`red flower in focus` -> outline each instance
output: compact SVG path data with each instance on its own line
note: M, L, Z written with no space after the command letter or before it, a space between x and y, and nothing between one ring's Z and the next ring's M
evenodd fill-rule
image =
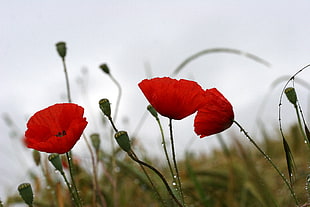
M200 138L221 132L228 128L232 125L234 118L234 114L232 106L228 100L215 88L205 90L205 101L204 106L199 109L195 118L194 123L194 130L198 136L200 134Z
M138 84L140 88L151 105L155 108L157 112L166 117L173 119L179 120L184 118L196 112L201 105L203 98L204 90L196 82L182 79L180 80L173 79L166 77L160 78L146 79L142 81Z
M27 130L25 133L25 137L24 141L27 147L40 151L51 153L57 153L61 154L70 151L79 139L85 128L87 124L86 118L83 118L84 109L80 106L70 103L63 103L61 104L56 104L35 113L29 120L27 124Z

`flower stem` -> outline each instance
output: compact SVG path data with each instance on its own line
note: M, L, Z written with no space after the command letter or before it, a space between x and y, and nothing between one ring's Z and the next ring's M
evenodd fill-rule
M76 206L80 206L78 200L77 196L76 198L76 194L75 194L73 189L72 188L72 187L69 182L64 172L65 171L60 171L61 174L64 179L66 184L68 188L72 198Z
M159 118L157 116L156 120L159 126L162 139L162 144L164 151L167 162L171 175L173 179L174 182L175 180L174 175L172 167L169 156L168 154L165 140L164 135L163 129Z
M184 199L183 191L182 190L182 186L181 184L179 172L176 160L176 155L174 146L174 142L172 128L172 119L169 119L170 138L171 142L171 146L173 161L174 166L176 175L175 174L173 177L174 181L175 180L175 175L176 177L177 179L177 183L176 183L179 189L179 193L181 197L183 205L185 204Z
M135 161L136 162L147 167L152 170L152 171L158 175L164 184L168 192L171 196L174 201L176 202L179 207L184 207L178 200L173 193L169 185L164 177L157 169L150 165L140 160L134 155L133 151L129 152L128 153L129 157Z
M74 195L76 196L77 202L77 203L79 207L82 206L81 201L81 199L76 186L73 174L73 168L72 155L71 151L70 151L66 153L67 159L69 165L69 169L71 180L73 191Z
M294 108L295 108L298 121L298 124L301 132L304 139L304 142L307 143L308 149L310 149L310 144L307 138L307 135L305 133L303 126L302 126L300 114L298 109L298 105L296 104L294 104Z
M287 179L284 175L274 163L271 159L256 143L245 130L238 122L234 120L234 123L238 126L240 130L249 140L255 147L266 159L272 166L276 171L282 179L288 188L290 192L290 193L294 200L296 205L297 205L298 207L299 203L297 199L294 191L292 187Z
M62 58L62 60L65 76L66 82L66 86L67 92L68 102L70 103L72 102L70 88L69 79L66 65L65 58Z
M100 198L101 206L106 206L106 202L103 196L100 191L100 188L98 184L98 179L97 166L98 160L97 158L95 162L95 158L94 153L93 151L85 134L86 133L83 133L83 137L86 143L86 144L91 156L91 159L93 171L93 189L95 193L93 195L93 203L94 207L98 196L99 200Z
M144 167L145 166L140 163L139 164L140 166L146 176L148 180L151 184L152 187L155 191L155 193L158 198L163 205L164 206L166 206L163 199L155 186L155 185L151 179L151 178L148 174ZM138 159L137 155L132 151L131 150L132 155L137 159Z

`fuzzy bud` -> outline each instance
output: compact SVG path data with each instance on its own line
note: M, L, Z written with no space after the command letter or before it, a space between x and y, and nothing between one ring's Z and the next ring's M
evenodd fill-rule
M92 141L92 145L95 149L97 153L98 152L100 148L100 138L98 133L94 133L90 135L91 143Z
M24 201L24 202L30 206L32 206L33 200L33 193L32 188L30 183L23 183L18 186L18 190L20 194L20 195Z
M61 172L63 172L63 168L61 160L59 154L53 153L54 154L50 154L48 157L48 159L52 164L55 168L57 170Z
M56 43L56 48L58 53L61 58L65 58L67 50L66 45L66 43L64 42L60 42Z
M98 67L102 69L102 71L106 73L106 74L110 74L110 70L107 64L103 63L105 64L102 64Z
M297 101L297 97L295 89L293 87L289 87L285 89L285 93L288 100L294 105L296 105Z
M148 105L147 108L148 111L157 119L158 119L158 114L156 110L152 105Z
M121 131L117 132L114 136L116 140L119 145L124 151L129 152L131 151L131 146L130 142L129 137L126 131Z
M36 150L33 150L32 154L34 161L37 166L39 166L40 162L40 157L41 159L40 152Z
M101 99L99 102L99 106L102 111L104 114L105 115L108 117L111 117L111 111L110 104L109 100L105 98L106 99Z

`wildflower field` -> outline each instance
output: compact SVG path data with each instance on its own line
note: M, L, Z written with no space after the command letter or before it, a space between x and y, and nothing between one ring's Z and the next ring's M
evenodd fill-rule
M310 205L310 133L307 121L309 118L303 106L309 103L301 103L295 86L302 80L304 87L308 88L307 78L303 79L303 72L309 69L308 65L298 70L281 83L283 89L279 97L278 114L279 118L277 135L269 134L262 126L259 130L265 135L261 141L252 135L235 119L236 115L232 103L215 87L208 89L202 88L200 83L185 78L175 79L173 75L162 77L155 76L141 81L136 85L149 103L144 109L158 127L156 132L147 132L159 134L162 150L162 156L154 157L137 144L142 137L134 137L124 129L120 129L115 121L121 100L121 91L125 90L113 75L107 63L99 65L99 69L112 80L119 90L115 104L111 104L110 99L103 94L98 103L102 120L102 129L106 131L105 135L98 133L86 134L84 130L92 124L84 114L84 106L75 103L70 86L70 69L66 65L67 47L66 42L58 42L55 47L62 64L65 77L64 86L66 86L66 102L59 102L35 112L28 119L22 141L25 147L31 152L38 171L26 176L30 179L16 187L16 193L1 199L0 206L18 206L63 207L67 206L116 207L155 207L159 206L170 207L176 206L181 207L255 207L292 206L305 207ZM182 159L177 159L175 145L178 141L173 127L175 122L181 122L191 115L195 116L191 126L197 139L206 139L213 134L221 145L210 153L198 155L188 151ZM240 54L260 64L267 64L264 60L254 55L233 49L218 48L197 53L185 60L173 73L179 73L186 64L205 54L216 52ZM288 105L295 109L293 124L288 128L283 128L282 117L286 112L282 110L282 105ZM72 149L83 140L92 161L85 164ZM233 126L239 128L239 133L230 133L229 142L221 136L221 132L228 130ZM104 150L102 142L111 144L110 150ZM168 119L168 127L163 127L164 119Z

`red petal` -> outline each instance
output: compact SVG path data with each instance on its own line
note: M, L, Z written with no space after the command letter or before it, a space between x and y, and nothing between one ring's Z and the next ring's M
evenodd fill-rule
M199 109L195 118L194 123L194 130L201 138L207 136L221 132L230 127L233 123L234 115L232 106L229 102L217 89L213 88L213 89L206 90L205 97L205 103L203 107Z
M204 91L196 82L182 79L180 80L173 79L166 77L161 78L145 79L138 84L145 96L152 106L156 109L158 113L169 118L179 120L184 118L192 114L197 111L201 104Z
M27 147L35 149L41 151L52 153L63 153L67 152L72 149L75 144L79 139L85 128L87 124L86 118L83 118L84 109L76 104L68 103L61 104L56 104L40 111L34 114L29 120L27 124L27 130L25 133L25 138L24 140Z

